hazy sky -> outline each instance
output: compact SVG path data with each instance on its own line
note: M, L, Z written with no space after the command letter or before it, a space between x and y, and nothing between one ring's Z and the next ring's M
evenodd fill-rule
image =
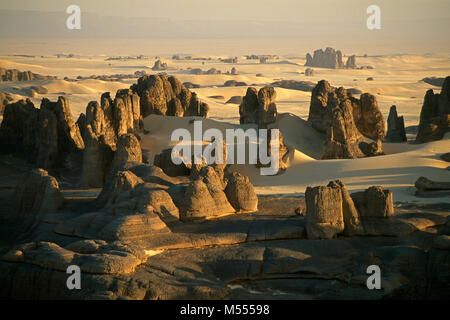
M0 51L9 53L18 51L17 42L22 46L35 44L41 50L50 42L55 43L55 39L74 40L112 41L116 39L135 39L139 44L139 48L130 46L126 49L139 50L144 41L179 39L208 39L247 40L248 49L241 44L236 47L243 50L259 50L264 52L281 51L280 45L284 45L289 52L308 51L321 47L332 46L344 49L348 52L362 53L368 50L373 53L414 52L418 53L439 52L446 54L450 53L450 0L299 0L111 0L1 0L0 5L0 38L9 40L3 42ZM81 9L81 30L68 30L66 26L66 7L76 3ZM369 5L378 5L381 9L381 30L368 30L366 26L367 15L366 10ZM166 46L170 51L182 50L180 42L173 41ZM57 49L77 52L80 48L74 45L68 48L63 42ZM119 50L113 41L112 50ZM21 52L28 52L33 50L23 48ZM292 39L275 44L284 39ZM265 42L260 39L272 39ZM214 46L205 46L211 50ZM259 42L252 47L252 42Z
M79 5L83 12L89 12L107 16L142 17L162 17L187 20L198 19L240 20L244 19L257 20L283 20L294 21L301 20L305 21L324 20L344 20L356 21L365 15L365 9L370 5L375 4L381 7L384 19L407 20L436 19L450 19L450 0L339 0L304 1L298 0L125 0L17 0L13 1L1 1L0 9L52 11L64 11L67 6L71 4Z

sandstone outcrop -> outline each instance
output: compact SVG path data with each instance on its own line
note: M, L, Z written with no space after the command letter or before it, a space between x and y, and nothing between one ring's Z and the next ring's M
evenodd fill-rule
M375 97L369 94L363 94L361 100L355 98L342 87L337 89L333 90L327 81L323 80L318 82L312 93L308 121L314 129L327 135L326 142L327 144L322 159L351 158L357 158L382 154L382 148L381 139L384 138L384 121L376 103ZM375 140L374 142L365 142L362 135Z
M128 161L142 162L142 153L140 147L140 143L134 133L140 132L142 128L142 118L140 114L139 96L128 89L118 90L114 100L112 100L109 93L104 93L101 97L100 105L97 101L90 102L86 109L86 114L81 114L77 122L81 130L86 147L83 153L83 161L82 172L80 182L80 186L85 187L102 187L108 172L121 163Z
M450 182L443 182L433 181L425 177L419 177L415 183L416 191L416 196L429 197L444 197L450 195Z
M356 192L351 194L352 199L362 218L389 218L394 214L393 199L392 191L384 188L380 186L373 186L361 192Z
M55 178L49 175L48 172L42 169L34 169L29 172L24 174L18 185L17 185L12 199L13 207L11 218L20 220L30 218L35 218L42 214L60 209L63 205L64 199L59 189L59 185Z
M225 190L226 195L231 204L237 212L253 212L257 210L258 203L258 199L254 190L253 186L250 181L248 177L242 175L236 172L234 172L227 177L227 182Z
M16 69L7 69L0 67L0 81L22 81L43 80L48 80L57 79L57 77L53 76L44 76L37 74L33 73L30 71L20 71Z
M388 116L387 125L388 128L386 136L386 141L391 142L406 142L407 140L405 129L404 120L403 116L399 117L397 113L396 106L395 105L391 106L390 111Z
M344 68L356 68L356 59L354 55L349 57L345 65L344 64L342 58L342 53L340 50L336 50L330 47L326 47L325 51L321 49L315 50L313 56L307 52L305 66L318 67L335 69Z
M84 146L84 142L81 136L80 129L73 119L67 98L63 97L59 97L57 102L52 102L45 98L42 100L40 109L35 108L33 104L30 100L21 100L15 103L9 104L5 107L4 117L0 129L0 139L5 147L5 152L21 152L31 161L37 164L37 166L48 170L59 168L76 169Z
M450 131L450 76L447 76L443 82L441 91L439 94L435 94L432 89L428 90L426 93L420 115L420 121L418 131L416 138L416 143L421 143L438 140L442 139L445 133Z
M314 69L310 68L306 68L304 74L305 72L305 76L313 76L314 74Z
M254 87L249 87L239 108L240 118L240 124L254 123L262 128L266 128L268 124L275 122L277 115L276 102L276 92L273 87L267 87L261 88L258 92Z
M352 102L352 110L356 125L359 131L365 136L375 141L378 140L384 140L385 136L385 124L384 119L380 110L377 103L376 97L368 93L363 93L360 97L359 102L356 98L350 99Z
M306 230L308 239L328 239L333 238L340 234L347 236L357 236L373 234L379 231L385 221L387 229L391 228L396 228L396 223L389 220L394 214L392 191L379 186L373 186L361 192L349 193L341 180L332 181L326 186L308 187L305 194L306 206Z
M155 114L171 116L194 116L207 117L209 112L209 108L207 104L200 101L196 94L190 91L176 78L172 76L168 77L165 75L152 75L139 78L137 84L132 85L131 89L140 96L141 115L145 117L150 114Z
M167 63L165 63L160 60L156 60L153 67L152 66L152 70L156 71L160 71L167 70L168 66L167 67Z
M0 114L3 114L5 106L13 101L13 97L9 93L0 91Z
M320 186L316 187L308 187L305 194L306 200L306 231L308 239L329 239L333 238L344 230L343 210L342 201L342 195L340 189L331 187Z
M314 82L306 81L285 80L280 80L282 81L277 81L272 83L271 85L273 86L277 86L283 88L297 90L308 92L311 92L315 86Z
M327 186L338 189L341 191L342 202L343 216L344 227L343 234L347 236L364 235L364 230L361 221L360 215L347 189L344 184L341 180L331 181Z

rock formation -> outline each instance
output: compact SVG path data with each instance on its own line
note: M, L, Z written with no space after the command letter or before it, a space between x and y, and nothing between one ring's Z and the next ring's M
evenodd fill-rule
M142 162L142 155L140 147L140 143L134 133L140 132L142 128L142 118L140 114L139 96L128 89L118 90L114 100L112 100L109 93L104 93L101 97L100 105L97 101L90 102L86 109L86 114L81 114L77 122L81 130L86 147L83 153L83 167L80 182L80 186L87 187L99 187L103 186L104 180L109 171L113 169L122 162L129 161Z
M5 147L5 152L20 152L26 155L29 160L35 163L39 167L49 170L59 168L74 169L78 167L79 158L84 147L84 142L81 136L79 128L73 119L67 98L63 97L59 97L57 102L52 102L45 98L42 100L40 109L35 108L33 104L30 100L21 100L15 103L9 104L5 107L4 118L0 128L0 139Z
M357 68L356 63L356 56L354 55L350 56L349 56L345 66L346 69L355 69Z
M259 92L253 87L249 87L246 94L243 98L243 101L239 107L240 119L241 124L253 123L258 124L259 127L266 128L268 124L275 122L277 115L276 102L276 93L273 87L265 87L260 89Z
M254 87L249 87L239 107L240 119L240 124L256 124L259 129L267 129L269 125L275 123L277 117L276 98L276 92L274 88L266 86L257 91ZM285 161L285 157L288 152L288 150L284 143L282 134L279 131L279 141L275 142L279 144L279 167L282 171L286 166ZM271 138L271 134L268 132L267 149L270 154ZM259 167L264 165L258 164Z
M254 190L253 186L248 178L238 173L231 173L227 178L227 184L225 190L226 195L229 200L231 204L237 212L252 212L257 211L258 199Z
M277 81L272 83L271 85L273 86L277 86L283 88L297 90L308 92L311 92L315 86L315 83L314 83L310 81L306 81L286 80L280 80L282 81Z
M171 116L194 116L207 117L209 112L209 108L207 104L200 101L196 94L190 91L176 78L172 76L168 77L165 75L152 75L139 78L137 84L132 85L131 89L140 96L141 115L145 117L150 114L155 114Z
M385 136L385 124L384 119L380 110L377 103L376 97L368 93L362 93L359 100L349 98L352 102L352 110L355 123L359 131L365 136L373 140L384 140Z
M332 181L326 186L308 187L305 194L306 204L306 230L308 239L330 239L335 237L340 234L347 236L358 236L370 234L375 226L383 219L391 218L394 214L392 191L379 186L373 186L361 192L355 192L350 195L341 180Z
M416 196L427 197L444 197L450 195L450 182L443 182L433 181L425 177L419 177L415 183L416 191Z
M24 220L30 218L34 220L41 215L53 211L60 209L63 205L64 199L59 189L59 185L55 178L49 175L48 172L42 169L34 169L24 174L16 188L12 199L13 207L11 218L15 219Z
M386 141L391 142L406 142L407 140L405 129L404 120L403 116L399 117L397 113L396 106L394 105L392 106L391 106L387 122L387 126L388 128L386 136Z
M450 76L447 76L444 80L440 94L435 94L432 89L428 90L426 93L420 115L420 121L418 131L416 138L416 143L421 143L438 140L442 139L445 133L450 131Z
M326 149L322 158L325 159L348 158L357 158L367 156L372 156L382 154L382 150L381 139L384 138L384 120L378 108L375 97L369 94L363 94L361 100L355 98L342 87L337 89L333 90L327 81L323 80L318 82L312 93L308 122L310 123L313 128L327 135L326 141L327 141ZM377 141L368 143L363 141L362 135Z
M308 187L305 194L306 200L306 231L308 239L329 239L333 238L344 230L343 210L342 201L342 195L340 189L331 187L320 186L316 187Z
M5 106L8 104L12 102L13 98L10 93L0 91L0 114L3 114Z
M167 70L168 66L167 67L167 63L160 62L162 61L160 60L156 60L153 67L152 66L152 70L156 71L160 71Z
M229 97L231 98L224 103L226 104L236 104L240 105L241 104L243 100L242 96L231 96L233 97Z
M351 194L352 199L362 218L389 218L394 214L393 199L392 191L379 186L373 186L361 192L356 192Z
M314 74L314 69L310 68L306 68L305 71L305 76L313 76Z
M22 81L43 80L48 80L57 79L57 77L53 76L44 76L37 74L33 73L30 71L23 71L23 72L16 69L7 69L0 67L0 81Z
M305 66L318 67L335 69L346 68L356 68L356 60L354 55L349 57L345 65L344 64L342 58L342 54L340 50L336 50L330 47L327 47L324 52L322 49L315 50L313 56L307 52Z

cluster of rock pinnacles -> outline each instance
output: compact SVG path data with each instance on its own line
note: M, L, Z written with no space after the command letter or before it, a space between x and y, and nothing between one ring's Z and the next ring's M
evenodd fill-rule
M166 150L155 158L155 165L144 164L138 135L143 129L142 118L150 114L173 116L194 116L207 117L209 107L177 79L163 75L142 76L130 89L118 90L113 100L108 92L101 96L100 102L92 101L77 121L73 120L67 98L61 96L56 103L44 98L38 110L29 99L6 104L0 135L4 152L18 152L24 154L39 167L26 175L16 189L14 200L17 217L27 216L29 212L39 213L58 209L64 204L58 183L46 170L59 176L65 172L80 172L79 185L83 187L103 187L102 191L94 203L98 211L87 213L58 225L58 233L98 239L111 240L137 237L154 232L167 232L169 223L219 216L239 212L253 212L257 210L258 198L248 177L227 170L227 165L195 165L179 168L162 165L170 153ZM400 142L406 140L403 118L398 116L394 105L388 117L388 131L386 135L384 120L373 95L364 92L358 100L343 88L333 88L323 79L313 88L308 121L312 127L326 136L323 159L354 158L382 155L382 140ZM331 238L337 234L358 235L364 234L362 223L366 219L389 218L393 213L392 192L381 187L371 187L365 191L350 195L341 181L335 181L324 187L308 188L306 192L308 238ZM448 130L450 103L450 77L446 77L440 94L427 92L422 110L417 141L439 140ZM259 90L249 87L239 107L240 124L255 124L259 129L271 127L277 119L276 94L274 87L265 87ZM280 165L283 170L285 156L288 151L280 134Z

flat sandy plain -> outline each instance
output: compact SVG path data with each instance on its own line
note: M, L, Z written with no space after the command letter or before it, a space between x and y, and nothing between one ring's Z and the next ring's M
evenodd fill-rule
M254 166L242 166L238 169L249 175L259 194L291 195L304 193L306 186L323 185L334 179L341 178L351 191L361 190L372 185L381 185L394 191L394 201L426 203L433 202L450 202L450 198L415 198L414 182L421 176L440 181L450 181L448 163L440 159L440 155L450 151L450 134L440 141L423 144L412 144L415 135L413 126L417 126L425 92L430 89L439 92L440 88L421 81L424 77L444 77L450 74L450 59L448 55L399 55L357 56L357 66L372 66L373 69L355 70L314 68L314 75L307 77L303 74L305 59L303 53L296 56L278 56L264 64L240 56L237 63L223 63L219 59L231 56L205 56L212 60L172 60L171 56L160 56L161 61L168 63L167 74L176 76L183 82L199 84L202 88L190 89L211 106L209 119L203 121L203 128L215 127L222 130L239 125L238 105L224 103L232 96L244 96L248 86L223 87L224 82L228 80L243 81L249 86L259 88L278 80L299 80L316 82L325 78L332 86L358 89L375 95L386 121L391 105L396 105L399 115L404 116L409 142L400 144L384 143L385 156L352 160L318 160L323 145L312 130L304 123L308 116L311 93L297 90L276 88L278 116L277 125L280 129L291 152L287 171L276 176L261 176ZM132 74L136 71L145 71L149 74L159 73L151 69L155 61L155 57L139 60L120 60L106 61L107 56L76 56L72 58L49 56L24 57L20 56L0 56L0 67L15 68L22 71L29 70L35 73L73 79L80 76L123 74ZM43 96L55 101L61 95L69 97L71 110L75 119L84 111L89 101L99 100L102 93L108 91L114 94L116 90L129 87L137 78L120 81L104 81L91 79L75 81L55 80L24 82L0 82L0 90L12 93L16 99L22 98L21 88L36 85L48 88L48 94L35 96L30 99L38 106ZM190 118L178 118L152 115L143 120L149 133L144 136L142 146L151 161L156 153L170 145L170 135L175 128L191 128ZM221 70L222 74L210 75L190 75L190 68L200 68L205 71L211 68ZM234 67L239 75L224 75ZM222 100L211 96L223 96Z

